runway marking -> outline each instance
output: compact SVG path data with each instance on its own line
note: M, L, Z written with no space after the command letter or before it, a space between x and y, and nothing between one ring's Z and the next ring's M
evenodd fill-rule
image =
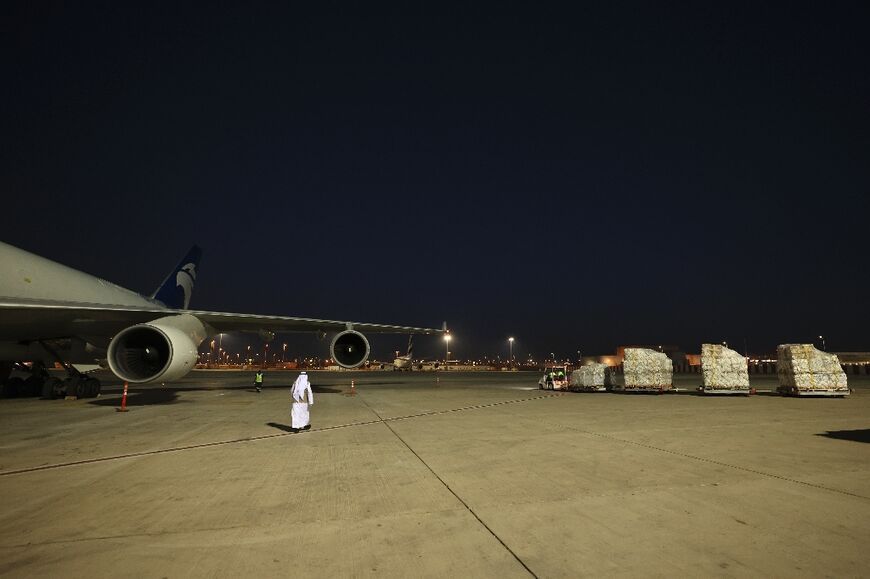
M191 450L272 439L288 436L295 436L382 423L392 421L396 421L493 407L503 405L521 403L565 395L564 393L540 395L528 398L501 401L492 403L475 405L445 410L433 411L382 419L349 423L294 433L284 432L237 439L211 442L144 451L51 464L0 472L0 477L90 464Z
M713 459L658 447L650 444L623 439L615 436L589 431L574 427L561 424L555 426L593 436L636 446L702 462L705 462L729 468L797 484L821 490L837 493L870 501L870 497L818 484L771 473L744 466L736 465Z
M393 428L389 423L390 422L397 419L383 419L378 412L374 409L363 399L360 399L363 403L379 420L378 422L383 423L392 433L431 473L466 509L507 551L533 578L538 579L538 577L516 553L486 524L468 503L464 500L451 488L449 484L438 475L434 470ZM465 409L489 407L507 403L506 402L500 402L491 404L468 407ZM528 400L544 398L550 396L539 396ZM439 414L456 410L435 413Z

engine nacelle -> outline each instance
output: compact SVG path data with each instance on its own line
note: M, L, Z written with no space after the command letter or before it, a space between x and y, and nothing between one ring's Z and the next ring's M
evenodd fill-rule
M179 314L158 319L150 322L129 327L116 335L109 344L107 355L108 363L112 371L122 380L132 383L165 382L179 379L193 369L196 363L199 344L206 338L207 334L204 324L197 318L189 314Z
M356 368L362 365L368 358L370 351L369 343L363 334L352 330L346 330L336 335L333 339L330 346L330 352L331 356L339 366L348 369Z

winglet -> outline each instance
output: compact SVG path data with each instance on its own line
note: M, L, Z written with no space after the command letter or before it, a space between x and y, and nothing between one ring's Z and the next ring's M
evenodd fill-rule
M195 282L202 253L202 249L194 244L185 256L166 278L158 289L152 294L151 298L163 303L167 308L178 309L187 309Z
M445 321L443 321L442 327L442 331L446 333L447 332L449 331L447 327L447 322Z

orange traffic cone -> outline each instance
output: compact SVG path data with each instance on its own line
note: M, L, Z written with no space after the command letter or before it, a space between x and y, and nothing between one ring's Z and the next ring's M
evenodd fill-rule
M128 410L126 406L128 391L128 384L129 383L125 382L122 396L121 407L116 409L116 411L121 412L127 412Z

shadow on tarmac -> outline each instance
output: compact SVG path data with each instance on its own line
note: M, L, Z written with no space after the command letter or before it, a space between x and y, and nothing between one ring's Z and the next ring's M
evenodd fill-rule
M816 434L816 436L826 437L836 439L853 441L857 442L870 443L870 429L861 429L857 430L851 430L831 431L821 434Z
M167 389L162 389L128 390L127 406L139 406L152 405L171 404L187 402L178 398L178 389ZM99 406L114 406L116 407L120 405L120 398L112 397L99 398L89 401L88 404Z
M752 393L744 391L729 393L716 393L706 392L696 389L681 389L665 393L670 395L693 396L712 398L731 398L770 397L779 397L783 396L778 391L758 390Z
M242 390L256 394L256 390L252 387L247 385L239 385L237 386L226 386L218 388L198 387L175 387L128 389L127 406L139 406L184 403L191 401L179 399L179 392L197 392L221 390ZM116 396L96 398L87 403L98 406L120 406L120 397ZM318 386L312 384L312 392L322 394L342 394L344 389ZM289 395L290 385L277 385L273 386L264 386L262 390L287 390ZM106 394L121 394L113 389Z
M341 389L338 389L318 386L311 384L312 391L315 393L325 394L336 393L340 393L345 392ZM261 390L269 390L273 389L286 390L289 392L293 385L289 386L263 386ZM257 393L256 389L248 387L247 392ZM188 389L192 391L197 389Z
M291 426L283 424L272 422L268 422L266 425L279 430L290 433L295 433Z

